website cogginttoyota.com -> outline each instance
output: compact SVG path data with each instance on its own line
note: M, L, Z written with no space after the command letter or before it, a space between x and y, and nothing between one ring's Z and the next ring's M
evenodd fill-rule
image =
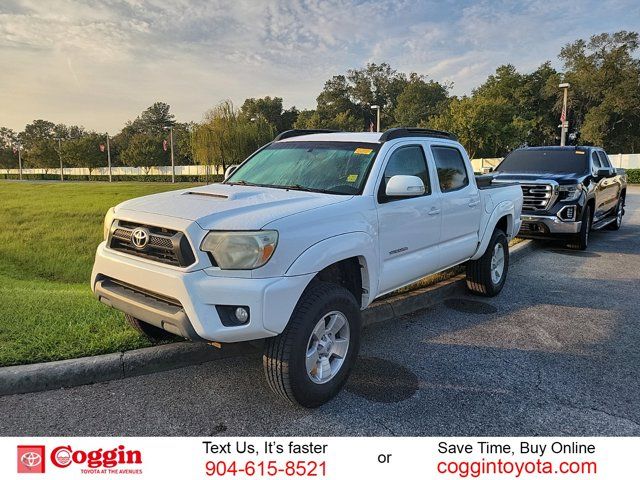
M153 0L8 0L0 5L0 200L0 478L111 479L519 479L617 480L638 477L640 440L640 154L640 20L634 0L538 2L392 0L235 0L160 2Z

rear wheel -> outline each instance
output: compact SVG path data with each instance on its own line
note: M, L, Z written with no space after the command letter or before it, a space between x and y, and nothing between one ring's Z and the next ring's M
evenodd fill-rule
M264 350L263 363L265 374L270 387L276 394L289 401L309 408L318 407L334 397L340 390L348 378L358 352L360 335L360 308L352 294L338 285L322 282L315 282L306 289L298 303L285 330L278 336L267 339Z
M624 196L621 195L618 201L615 212L615 218L614 222L610 223L606 228L610 230L619 230L621 226L624 213Z
M491 297L497 295L502 289L506 280L509 263L509 249L506 235L502 230L496 229L493 233L491 239L483 256L476 260L468 261L466 269L466 278L467 288L473 293L484 296Z
M176 336L162 329L142 321L128 314L124 314L127 321L134 329L147 338L151 342L155 343L177 338Z
M579 232L570 243L566 244L569 248L577 250L585 250L588 246L589 237L589 233L591 229L592 219L592 214L590 204L584 207L581 219L581 228Z

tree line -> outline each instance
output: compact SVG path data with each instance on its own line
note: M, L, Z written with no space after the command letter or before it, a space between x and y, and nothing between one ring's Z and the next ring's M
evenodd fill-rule
M455 133L473 157L501 157L518 146L558 144L562 94L557 84L570 82L568 115L570 144L597 144L612 152L634 153L640 151L640 61L637 57L639 37L637 32L620 31L615 33L603 33L565 45L558 54L564 70L558 72L548 60L530 73L519 72L512 64L502 65L468 96L451 95L452 85L415 72L399 72L386 63L374 63L333 76L327 80L312 109L284 108L281 97L247 98L238 109L228 99L208 111L201 122L177 123L168 103L156 102L123 127L110 141L112 164L141 167L170 164L169 131L173 132L175 163L179 165L198 164L229 165L240 161L279 132L294 128L321 128L348 131L372 130L377 120L372 105L380 106L381 130L396 126L415 126L445 130ZM58 167L61 159L64 167L84 167L92 170L107 163L106 134L38 119L27 125L21 133L5 127L0 128L0 168L16 168L18 161L17 149L21 149L23 166L50 169Z

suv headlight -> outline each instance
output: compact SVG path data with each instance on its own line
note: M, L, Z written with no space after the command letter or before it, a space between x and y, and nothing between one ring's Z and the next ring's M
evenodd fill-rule
M109 232L112 224L114 220L114 207L111 207L107 212L104 219L103 224L103 237L105 241L108 239Z
M560 201L567 202L577 200L580 196L583 189L583 184L577 184L573 185L561 185L557 188L561 195Z
M267 230L263 231L236 231L224 232L212 231L207 234L202 243L201 250L209 253L221 269L253 269L261 267L268 262L276 248L278 237L278 232L274 230Z

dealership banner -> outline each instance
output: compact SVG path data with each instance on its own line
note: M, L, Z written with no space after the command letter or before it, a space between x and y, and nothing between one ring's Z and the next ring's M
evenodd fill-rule
M406 438L281 438L277 437L205 438L178 438L156 437L148 438L10 437L0 439L0 479L21 478L50 478L54 479L101 478L259 479L321 478L332 479L431 479L435 478L452 479L609 479L640 478L640 438Z

